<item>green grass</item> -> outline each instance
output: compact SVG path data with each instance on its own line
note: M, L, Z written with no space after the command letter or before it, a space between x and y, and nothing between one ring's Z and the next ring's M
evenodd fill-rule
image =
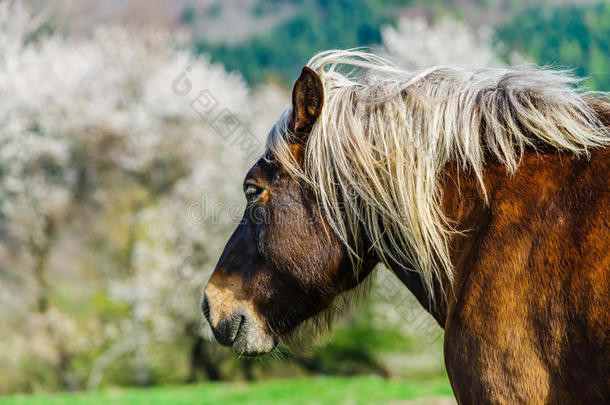
M235 404L342 404L380 404L426 396L449 396L453 394L446 378L426 381L402 381L388 380L375 377L336 377L328 378L316 377L314 378L299 378L287 380L272 380L249 384L241 383L208 383L188 386L158 387L147 389L127 389L89 393L41 395L19 395L0 398L0 405L151 405L170 404L174 405Z

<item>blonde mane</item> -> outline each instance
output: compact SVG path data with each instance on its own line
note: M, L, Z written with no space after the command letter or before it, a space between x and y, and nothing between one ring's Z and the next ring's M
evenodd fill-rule
M287 127L290 110L285 112L269 135L267 148L291 174L298 176L312 186L330 225L356 259L362 254L361 247L350 244L350 240L361 240L364 232L381 259L418 272L432 298L434 279L454 280L449 248L450 237L456 232L441 210L439 175L448 162L456 162L461 169L472 172L478 180L484 197L483 172L486 160L496 159L504 165L509 174L514 173L526 148L536 149L543 146L587 156L589 148L606 145L610 142L609 130L601 123L589 102L593 95L581 93L577 87L578 81L565 72L529 67L514 69L465 69L438 67L412 72L401 70L379 56L357 51L326 51L315 56L307 63L321 78L325 94L323 109L307 140L303 167L299 166L290 151L289 144L293 141Z

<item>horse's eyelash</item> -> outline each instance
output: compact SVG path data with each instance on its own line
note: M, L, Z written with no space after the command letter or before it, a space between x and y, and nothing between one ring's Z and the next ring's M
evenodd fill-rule
M247 196L261 193L263 189L262 188L252 184L248 184L244 189L244 192L246 195Z

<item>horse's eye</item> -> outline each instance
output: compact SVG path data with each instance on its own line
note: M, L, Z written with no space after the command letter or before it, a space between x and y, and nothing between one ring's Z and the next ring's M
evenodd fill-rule
M244 189L244 191L246 198L248 202L252 202L256 200L259 197L263 190L264 189L253 184L247 184Z

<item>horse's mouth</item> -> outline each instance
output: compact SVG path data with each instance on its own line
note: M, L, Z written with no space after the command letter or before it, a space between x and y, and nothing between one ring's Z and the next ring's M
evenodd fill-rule
M257 320L244 314L234 314L233 316L220 322L216 328L212 328L216 340L223 345L232 347L236 354L243 356L252 357L263 355L272 351L277 345L277 339L271 334L267 332L265 327Z
M232 346L233 350L239 355L249 357L254 357L266 354L274 350L277 345L278 341L275 337L255 322L246 316L241 316L238 327L237 326Z
M243 334L244 327L245 321L245 315L241 315L234 336L232 340L232 345L231 345L234 349L235 351L236 342L241 338L241 334Z
M263 319L254 308L251 302L234 300L229 294L229 299L220 300L220 304L212 304L211 306L206 293L202 301L202 312L210 324L214 336L220 344L231 347L238 354L244 356L257 356L269 353L277 346L278 340L270 331ZM215 298L222 296L218 292L212 291Z

